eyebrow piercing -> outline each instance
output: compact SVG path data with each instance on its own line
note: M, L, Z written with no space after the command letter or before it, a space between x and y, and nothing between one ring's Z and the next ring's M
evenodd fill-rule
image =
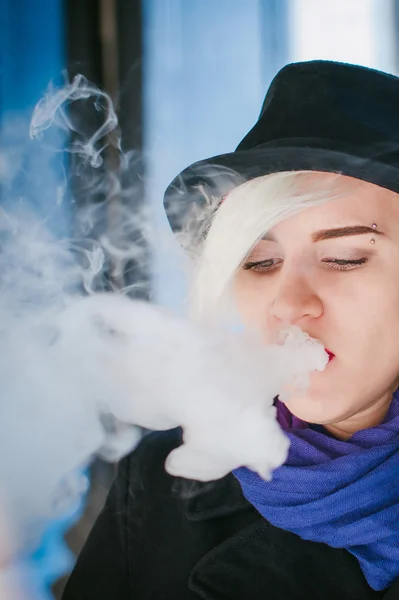
M373 229L376 229L377 228L377 224L375 223L373 223L372 226ZM375 244L375 238L372 238L370 241L371 244Z

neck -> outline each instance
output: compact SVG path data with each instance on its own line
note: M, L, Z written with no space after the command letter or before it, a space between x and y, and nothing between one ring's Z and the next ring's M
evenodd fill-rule
M337 423L322 425L328 431L336 438L345 441L352 437L356 432L380 425L385 418L392 400L392 391L386 395L378 402L368 407L363 411L352 416L340 422Z

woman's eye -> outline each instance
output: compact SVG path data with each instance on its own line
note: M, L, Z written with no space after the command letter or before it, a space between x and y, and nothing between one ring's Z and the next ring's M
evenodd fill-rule
M245 270L250 270L260 272L270 271L275 269L276 267L277 266L269 263L273 263L273 259L266 259L268 260L258 261L251 261L244 263L242 268Z
M367 262L369 260L365 257L356 260L334 259L323 259L323 262L330 264L332 268L339 270L350 270Z
M367 262L368 258L364 257L356 260L336 259L323 259L322 262L328 264L332 269L344 271L353 269ZM251 270L257 272L269 272L273 271L277 268L277 264L273 264L274 259L267 259L267 260L251 262L251 261L244 263L242 267L245 270Z

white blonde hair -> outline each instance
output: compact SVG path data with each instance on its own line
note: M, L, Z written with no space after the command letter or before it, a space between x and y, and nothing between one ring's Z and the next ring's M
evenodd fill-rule
M235 314L232 300L231 285L235 274L250 251L269 230L281 221L308 208L317 206L337 197L350 185L351 179L340 175L323 173L321 178L309 171L294 171L277 173L259 177L241 184L234 188L220 204L220 197L214 202L219 206L214 206L211 212L211 223L204 226L206 231L196 255L193 275L188 297L189 311L193 318L201 320L217 317L224 317Z

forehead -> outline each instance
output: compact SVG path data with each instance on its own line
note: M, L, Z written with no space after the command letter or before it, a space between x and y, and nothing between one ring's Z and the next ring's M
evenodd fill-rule
M321 173L309 173L303 181L304 192L306 188L316 190L325 189L327 198L329 189L336 193L333 198L318 206L305 209L292 218L292 225L296 219L296 226L307 223L307 226L336 227L354 224L370 225L375 222L379 228L385 229L389 233L399 232L399 195L385 188L349 177L341 175L331 178L331 174ZM283 228L284 222L280 222L272 229Z
M373 184L363 182L347 188L343 188L339 196L321 206L321 211L337 217L363 219L372 219L389 220L394 214L399 215L399 196L390 191Z

